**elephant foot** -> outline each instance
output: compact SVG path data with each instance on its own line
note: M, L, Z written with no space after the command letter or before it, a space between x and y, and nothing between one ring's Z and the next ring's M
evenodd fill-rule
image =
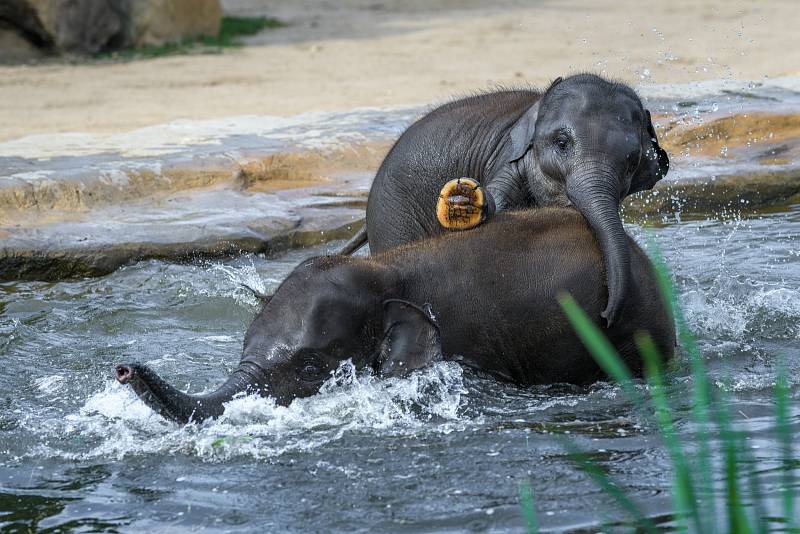
M437 218L441 226L447 229L457 231L471 229L485 221L489 214L489 207L490 201L478 182L470 178L463 177L447 182L442 189L437 202L436 211Z

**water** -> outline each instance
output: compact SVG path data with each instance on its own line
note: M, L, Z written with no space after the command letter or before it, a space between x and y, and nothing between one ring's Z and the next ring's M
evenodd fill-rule
M564 434L599 462L651 516L662 519L671 507L669 458L647 418L628 403L617 386L600 382L584 389L561 384L524 390L463 371L453 363L441 363L409 379L381 381L343 366L318 395L279 408L267 399L241 398L231 402L220 420L182 427L162 420L111 378L115 363L144 361L180 388L196 392L215 388L237 364L246 328L259 304L240 284L272 290L302 258L336 248L332 246L293 252L276 260L247 255L228 261L177 265L154 261L129 266L103 278L58 283L0 282L0 530L170 531L293 532L379 531L384 532L501 532L525 528L519 505L519 485L529 481L535 494L541 522L546 529L561 530L624 530L625 515L566 456ZM750 432L749 445L763 479L768 503L776 502L780 485L779 448L773 430L775 365L778 354L784 357L793 389L792 429L800 429L800 208L796 204L741 218L731 208L696 220L671 214L655 227L627 226L640 243L657 242L675 273L680 299L716 386L726 391L738 426ZM684 114L687 123L745 110L796 109L800 92L774 84L757 90L760 100L742 88L700 87L696 91L651 89L649 105L655 110ZM338 142L357 142L366 123L375 127L366 137L394 136L414 113L402 109L392 116L379 111L287 123L265 132L256 120L251 133L236 140L263 148L264 139L290 144L307 138L309 121L332 129L312 132L309 143L344 131ZM679 360L668 388L682 439L692 442L686 363ZM118 148L141 150L130 157L164 158L169 142L148 133L145 147L120 138ZM685 160L671 172L709 177L731 162ZM194 134L200 151L222 140L204 136L195 123L180 130ZM81 140L90 150L106 147Z
M182 265L145 261L102 278L60 283L22 282L0 284L0 525L25 532L28 528L142 531L226 530L231 531L500 531L523 528L518 501L519 484L530 479L545 527L575 529L624 517L604 494L567 458L560 435L564 431L603 465L655 517L670 507L668 459L652 428L625 400L616 386L600 383L587 388L559 385L523 390L464 372L453 363L442 363L410 379L383 381L342 368L319 395L279 408L267 399L235 399L221 420L182 427L163 421L111 378L115 362L144 360L180 387L198 391L216 387L237 363L245 330L258 306L240 282L271 290L301 258L326 249L296 251L279 259L244 256L228 262ZM753 451L766 475L768 497L777 495L777 444L771 432L775 355L785 355L793 383L800 379L800 205L752 217L673 222L648 229L628 226L642 243L652 234L674 269L682 302L716 382L730 392L736 418L754 433ZM684 364L673 374L671 390L681 432L690 432L684 386L689 380Z

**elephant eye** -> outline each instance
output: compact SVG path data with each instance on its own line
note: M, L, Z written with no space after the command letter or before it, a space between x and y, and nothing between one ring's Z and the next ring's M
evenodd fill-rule
M557 135L553 140L554 144L560 151L564 152L568 147L570 142L570 138L567 134L562 132Z
M299 374L302 379L308 381L316 381L323 375L323 369L319 361L315 358L307 357L303 361L299 367Z

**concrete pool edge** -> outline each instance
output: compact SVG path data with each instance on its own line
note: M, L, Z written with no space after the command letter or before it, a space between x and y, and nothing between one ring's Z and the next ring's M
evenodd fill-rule
M276 254L286 250L349 237L363 224L364 208L372 176L397 135L420 110L406 108L394 110L356 110L351 113L317 114L264 124L265 117L250 117L245 134L237 134L234 117L212 136L213 122L183 145L167 136L156 137L139 153L111 152L29 159L0 153L0 238L0 280L55 280L104 275L139 260L185 261L229 257L244 253ZM675 219L685 215L741 216L777 205L800 201L800 115L792 109L781 112L749 111L749 107L721 117L717 109L696 120L694 112L673 111L660 114L658 130L661 143L672 153L672 171L655 189L625 200L622 217L629 222ZM192 135L192 124L166 125L181 134ZM117 148L124 146L126 138L113 140ZM147 132L138 131L135 138L147 140Z
M289 250L348 238L362 226L366 197L362 178L361 189L312 188L250 193L223 188L184 192L166 200L180 204L175 208L167 208L153 215L151 203L128 206L123 218L131 222L114 222L116 206L95 210L95 216L79 222L65 221L16 229L16 233L0 236L0 280L57 280L109 274L122 266L149 259L178 262L225 258L245 253L276 254ZM631 198L623 205L623 217L627 222L670 217L677 214L729 215L738 216L776 205L800 201L800 169L723 176L708 180L662 182L653 190ZM213 214L196 222L191 221L204 206L231 211L231 217L217 217ZM158 224L161 216L180 217L183 212L186 218L173 226ZM265 214L259 217L256 206L263 202ZM281 212L269 214L271 205Z

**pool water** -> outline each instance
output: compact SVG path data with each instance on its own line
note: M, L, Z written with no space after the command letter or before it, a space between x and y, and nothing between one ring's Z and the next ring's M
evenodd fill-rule
M333 532L340 531L424 532L524 530L519 499L520 484L531 483L543 528L561 530L625 528L626 515L568 458L564 437L589 453L652 517L663 518L671 506L669 458L647 416L627 402L619 387L603 382L585 388L561 385L523 389L471 374L452 362L440 363L407 379L379 380L343 365L319 394L280 408L267 399L247 397L234 400L219 420L181 426L164 421L112 378L116 362L144 361L177 386L195 392L216 388L237 364L246 327L258 310L258 303L240 284L272 290L301 259L335 249L333 244L273 258L243 256L232 260L178 265L154 261L133 264L106 277L56 283L4 282L0 290L0 530L199 531ZM681 302L717 387L725 390L736 422L748 432L768 502L779 498L781 463L773 416L776 357L785 358L795 401L800 373L800 206L794 205L746 217L709 217L695 221L666 220L656 227L627 226L641 244L658 243L674 273ZM679 432L691 443L687 365L680 359L668 382ZM792 427L798 429L800 405L793 402Z

